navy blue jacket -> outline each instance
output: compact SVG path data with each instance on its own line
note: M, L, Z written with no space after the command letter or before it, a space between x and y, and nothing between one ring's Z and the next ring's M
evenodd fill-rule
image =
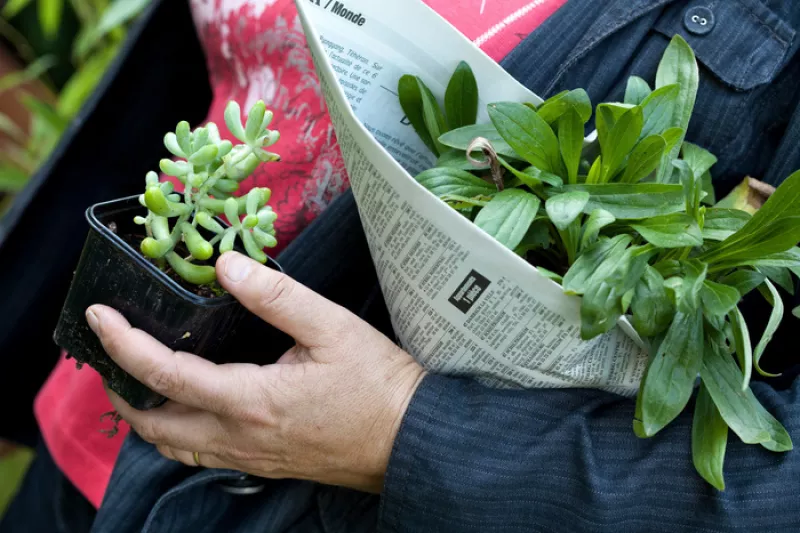
M424 379L411 403L396 439L381 498L344 489L291 480L265 482L265 490L257 496L234 496L227 485L237 474L225 471L196 471L168 461L132 434L126 442L93 531L246 532L499 532L661 532L800 531L800 452L775 454L730 437L726 458L726 492L718 492L697 476L691 463L689 410L653 439L639 440L632 434L633 401L594 390L493 390L464 379L430 376ZM722 193L748 174L776 184L800 165L800 61L797 56L800 2L771 0L571 0L517 48L504 63L507 69L543 97L566 88L586 87L595 102L621 98L627 77L633 73L652 81L662 51L674 33L682 34L697 52L702 80L688 139L712 150L721 159L714 172ZM354 263L369 260L364 242L335 243L336 238L357 233L359 223L350 194L340 199L287 250L281 261L287 272L324 294L333 287L364 285L364 271L353 277ZM795 442L800 443L800 385L786 379L781 390L763 382L752 386L764 406L784 423ZM692 26L691 9L705 7L706 27ZM788 367L797 360L793 349L779 357L774 361ZM313 265L329 265L323 280ZM359 309L370 317L369 305ZM353 253L342 258L344 247Z

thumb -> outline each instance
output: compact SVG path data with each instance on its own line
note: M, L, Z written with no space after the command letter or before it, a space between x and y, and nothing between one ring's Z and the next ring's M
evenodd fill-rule
M311 347L324 345L352 322L353 315L345 309L324 298L281 272L271 269L237 252L229 252L222 255L216 264L217 277L220 284L248 309L265 321L291 336L300 344Z

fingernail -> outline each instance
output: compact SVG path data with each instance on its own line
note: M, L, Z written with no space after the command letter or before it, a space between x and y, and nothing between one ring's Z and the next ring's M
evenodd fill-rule
M86 314L86 319L91 329L97 334L99 327L99 321L97 315L91 309L87 309Z
M239 282L246 278L251 269L251 261L250 261L242 255L237 253L232 253L228 255L225 264L225 275L231 282Z

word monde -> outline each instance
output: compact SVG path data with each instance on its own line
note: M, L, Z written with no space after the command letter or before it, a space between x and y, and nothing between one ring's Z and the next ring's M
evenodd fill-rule
M325 1L324 9L328 10L335 15L339 16L352 23L358 26L362 26L365 24L366 20L361 13L355 13L354 11L347 9L344 3L342 2L331 0L311 0L312 3L319 6L322 6L322 1Z

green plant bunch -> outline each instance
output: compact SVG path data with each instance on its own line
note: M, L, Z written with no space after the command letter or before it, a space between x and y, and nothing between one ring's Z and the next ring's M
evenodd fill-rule
M279 141L279 132L267 129L274 114L266 109L263 101L256 102L248 113L246 123L242 125L240 105L233 101L228 103L224 115L228 130L241 144L222 139L215 123L211 122L192 131L186 121L178 124L175 132L166 133L164 145L177 159L161 159L160 168L164 174L178 178L185 185L183 194L176 193L171 182L160 182L158 175L151 171L146 175L146 190L140 197L140 203L149 210L146 217L137 216L134 221L145 228L146 236L140 246L143 255L153 260L164 261L184 280L195 285L207 285L216 281L215 266L201 263L214 257L216 245L220 254L233 250L237 236L241 240L248 256L264 264L268 258L262 249L276 246L274 224L278 215L267 205L271 192L268 188L252 188L245 197L233 197L242 180L250 176L260 164L280 160L278 155L264 149ZM181 257L175 250L182 241L191 256ZM214 219L222 213L231 225L226 228ZM198 231L198 226L214 235L209 241Z
M710 169L717 160L711 153L684 140L700 78L693 50L680 36L674 36L660 61L653 89L643 78L630 77L623 103L600 103L595 109L596 141L584 142L585 127L593 115L588 93L581 89L561 92L540 104L501 102L488 104L489 124L477 124L478 88L468 64L460 63L446 88L443 110L421 79L407 74L399 80L399 98L404 112L424 143L438 156L437 166L416 176L417 181L509 249L530 261L543 274L561 284L566 294L581 296L581 337L588 340L611 330L624 315L649 346L649 362L638 392L633 428L639 437L653 437L686 409L699 378L699 393L693 410L692 451L695 469L714 487L724 490L723 464L729 428L743 441L779 453L793 448L788 432L756 399L749 386L753 371L769 376L758 364L785 311L776 285L793 290L792 276L800 273L800 171L790 176L755 214L714 206ZM773 307L768 326L754 347L739 305L743 296L757 289Z
M8 74L0 79L0 93L16 89L35 80L40 80L57 95L52 104L25 92L20 95L20 102L30 112L30 123L27 132L4 114L0 113L0 131L10 138L0 149L0 216L9 205L14 195L20 191L53 150L71 121L99 83L124 42L129 24L148 6L151 0L7 0L0 11L0 34L15 47L19 55L29 63L24 70ZM27 36L16 30L11 22L34 3L42 35L52 43L61 34L66 11L71 10L81 26L71 42L71 53L60 62L69 61L72 66L70 76L59 90L49 79L48 72L59 64L59 59L50 53L37 58Z

